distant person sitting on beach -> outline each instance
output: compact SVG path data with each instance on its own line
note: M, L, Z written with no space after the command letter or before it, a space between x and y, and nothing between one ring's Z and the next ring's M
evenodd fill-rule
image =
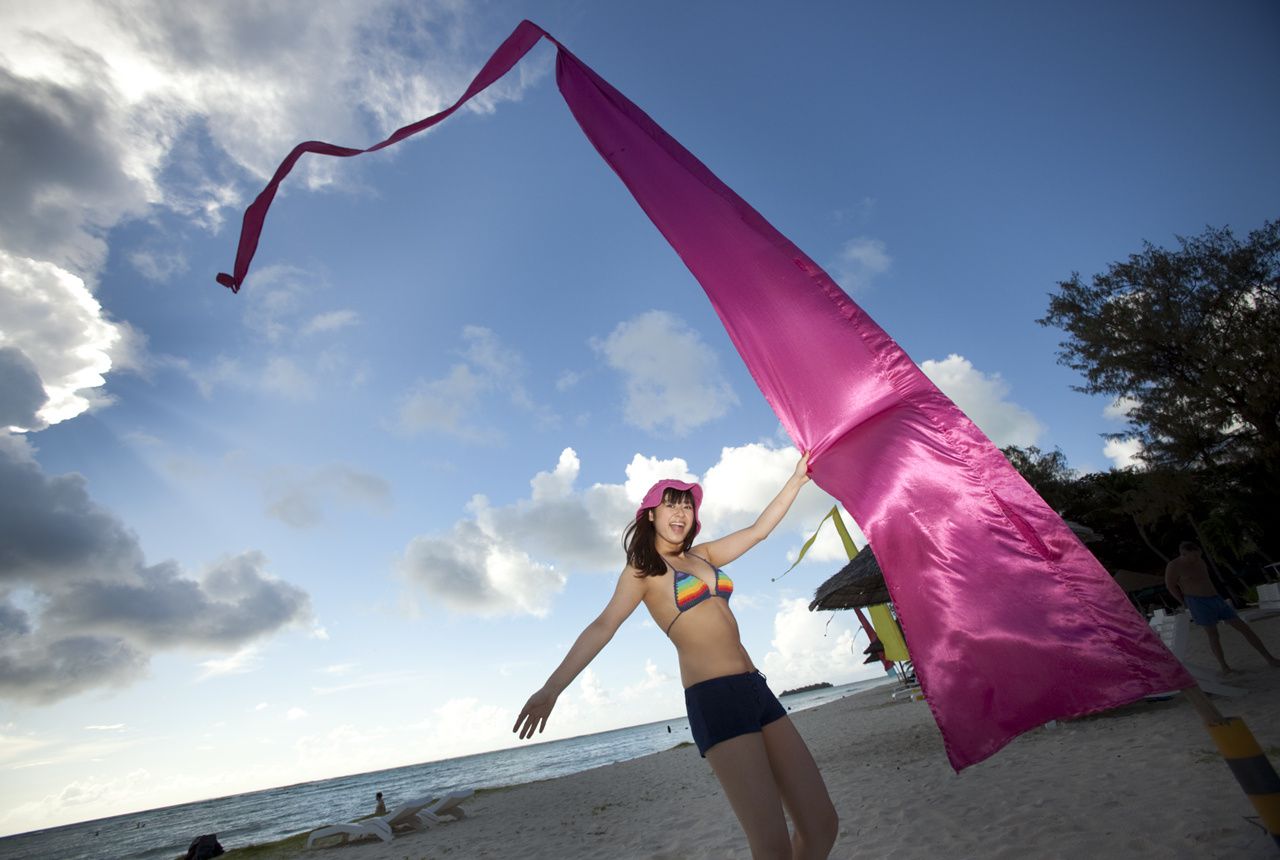
M1223 675L1230 674L1234 671L1226 662L1217 627L1219 622L1224 622L1236 629L1267 661L1272 667L1280 667L1280 661L1271 654L1254 631L1218 593L1211 580L1199 546L1187 540L1179 545L1179 556L1167 564L1164 583L1172 596L1187 606L1194 622L1205 630L1213 654L1218 661Z
M387 812L383 797L383 793L379 791L380 792L376 792L376 803L374 815L385 815Z
M599 652L642 601L677 650L690 727L699 752L709 762L745 832L753 857L826 858L836 841L838 817L811 752L740 642L739 628L729 606L734 584L721 569L766 538L781 520L807 480L808 454L801 457L788 481L751 526L718 539L693 546L700 527L701 486L674 480L662 480L650 488L623 537L627 560L612 597L600 615L586 627L547 682L526 703L513 727L522 740L542 731L559 695ZM795 827L795 836L789 836L784 806Z

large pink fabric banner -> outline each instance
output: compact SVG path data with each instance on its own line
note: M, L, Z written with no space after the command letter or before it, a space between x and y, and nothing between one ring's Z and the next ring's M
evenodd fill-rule
M235 291L243 283L276 187L304 152L348 156L379 149L435 124L501 76L544 36L557 45L557 85L584 132L701 284L758 386L799 448L811 451L812 477L853 515L872 544L900 616L921 684L942 733L950 761L957 770L986 758L1018 734L1048 721L1095 712L1194 684L1104 569L972 422L928 380L904 351L846 295L826 273L636 106L536 25L526 21L501 46L457 103L447 110L406 127L366 151L309 141L296 147L246 213L233 276L221 273L217 280Z

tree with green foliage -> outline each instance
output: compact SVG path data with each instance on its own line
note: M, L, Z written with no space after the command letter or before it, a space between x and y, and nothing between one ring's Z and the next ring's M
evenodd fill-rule
M1132 433L1141 440L1146 461L1182 468L1247 463L1266 469L1272 480L1280 476L1280 220L1268 222L1241 243L1229 228L1211 229L1193 239L1178 237L1179 249L1168 250L1145 243L1143 252L1111 266L1086 284L1076 272L1051 294L1048 313L1038 323L1063 329L1068 337L1060 345L1059 362L1081 372L1087 381L1077 390L1112 396L1127 406Z
M1280 545L1271 533L1280 514L1280 222L1272 220L1240 242L1229 228L1210 228L1197 238L1178 238L1179 248L1170 251L1145 242L1144 250L1084 283L1078 273L1059 283L1040 325L1060 327L1068 337L1060 344L1059 361L1083 374L1086 383L1076 390L1111 396L1126 406L1131 433L1142 442L1141 457L1153 474L1129 492L1127 506L1138 524L1158 509L1189 528L1211 523L1215 542L1241 557L1257 552L1276 558Z

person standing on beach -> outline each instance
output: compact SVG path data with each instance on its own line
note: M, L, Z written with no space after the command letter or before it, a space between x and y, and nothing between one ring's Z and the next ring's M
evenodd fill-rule
M1236 629L1267 661L1272 667L1280 667L1280 661L1269 652L1259 637L1225 600L1219 595L1212 582L1198 545L1186 540L1180 544L1178 557L1168 563L1165 575L1165 584L1170 593L1189 609L1193 621L1204 629L1208 637L1211 651L1220 664L1221 673L1226 676L1235 672L1226 662L1217 627L1219 622L1224 622Z
M750 527L696 546L702 490L698 484L665 479L651 486L623 537L627 559L613 596L600 615L585 628L557 669L523 707L513 729L524 740L543 730L560 694L594 658L642 601L676 648L692 734L701 756L707 759L747 837L753 858L827 858L837 836L838 817L813 756L741 643L737 623L728 605L734 584L721 569L770 535L808 480L808 454L801 457L788 481ZM795 826L794 835L789 834L784 808Z

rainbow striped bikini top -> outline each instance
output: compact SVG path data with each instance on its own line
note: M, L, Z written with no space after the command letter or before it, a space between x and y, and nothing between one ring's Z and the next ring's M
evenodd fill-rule
M733 582L723 571L699 556L695 556L710 566L715 571L716 579L714 591L702 580L696 576L673 568L674 576L673 586L675 603L678 613L672 620L665 631L668 632L680 616L694 606L714 596L718 596L728 602L733 592Z

